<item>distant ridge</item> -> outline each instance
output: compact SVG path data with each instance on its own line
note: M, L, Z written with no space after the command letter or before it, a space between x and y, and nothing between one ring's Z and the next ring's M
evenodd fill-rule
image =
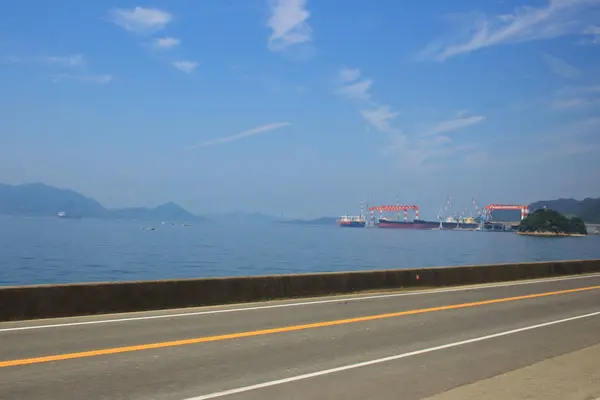
M587 198L581 201L570 198L568 199L562 198L560 199L535 202L529 205L531 212L532 212L545 206L562 214L567 215L577 216L584 220L584 222L597 224L600 223L600 198Z
M20 185L14 185L0 184L0 214L32 216L57 216L58 212L64 212L68 216L75 217L121 219L176 221L197 221L206 220L206 218L194 215L173 202L167 203L154 208L137 207L135 208L107 209L97 201L69 189L61 189L41 183L31 183Z

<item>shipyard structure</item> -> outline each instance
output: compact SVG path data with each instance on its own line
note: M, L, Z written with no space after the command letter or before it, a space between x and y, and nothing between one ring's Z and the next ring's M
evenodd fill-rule
M343 215L338 221L339 227L399 229L434 230L500 231L515 231L520 222L507 222L493 221L493 211L500 210L521 211L521 220L529 214L529 207L524 205L490 204L481 209L473 199L472 203L476 215L468 215L468 210L452 215L446 216L449 212L451 198L447 199L446 205L439 213L436 221L422 220L419 215L420 209L418 205L385 205L366 207L362 203L360 212L358 216Z

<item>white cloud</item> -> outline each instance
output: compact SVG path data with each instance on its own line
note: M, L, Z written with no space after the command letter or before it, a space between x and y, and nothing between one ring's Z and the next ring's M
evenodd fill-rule
M79 75L69 74L57 74L52 77L53 82L57 83L64 81L73 81L81 83L90 84L95 84L102 85L110 83L113 79L113 76L108 74L100 74L96 75L90 74Z
M549 65L551 69L555 74L560 76L566 79L572 79L580 77L582 75L582 71L574 66L570 64L565 61L546 53L542 54L542 55L545 60Z
M373 79L367 79L359 80L362 74L360 69L343 68L338 71L338 77L340 84L334 93L353 99L364 100L368 100L370 97L369 91L373 82Z
M137 33L142 33L160 30L170 23L173 18L172 14L159 9L151 8L136 7L133 9L116 9L111 11L110 15L112 22L125 29Z
M81 66L85 64L85 60L83 54L72 54L74 55L62 56L55 56L47 57L43 58L43 62L50 64L63 66L68 67L76 67Z
M589 22L593 17L592 13L588 13L589 9L600 4L598 0L549 0L546 6L542 7L521 6L515 9L513 13L494 16L490 17L479 14L472 21L467 35L462 41L452 42L445 40L431 44L422 51L418 58L442 61L458 55L472 52L492 46L555 38L573 34L585 34L589 27Z
M345 83L353 82L359 79L361 75L361 70L357 68L343 68L338 71L340 82Z
M180 40L176 38L170 37L162 37L164 38L159 38L155 40L155 46L164 49L169 49L176 46L180 44Z
M188 149L191 149L199 147L206 147L215 145L220 144L227 143L245 138L279 129L286 127L291 126L291 123L287 122L277 122L264 125L248 130L242 132L231 136L219 138L201 143L198 145L188 147Z
M271 11L271 16L268 21L267 25L272 31L268 41L269 49L273 51L281 51L291 46L311 41L312 37L312 29L307 21L310 16L310 12L306 9L306 0L271 0L272 4Z
M473 116L467 117L457 118L441 122L432 127L431 129L425 132L425 136L436 135L461 129L477 124L486 120L486 116Z
M400 114L400 113L392 111L390 107L386 105L383 105L376 108L361 111L361 115L371 124L375 127L382 132L387 133L391 133L395 131L391 125L391 120L392 120Z
M370 78L365 80L350 84L341 86L337 89L336 93L347 97L353 99L367 100L370 96L368 92L373 82Z
M180 60L182 61L177 61L173 62L173 66L178 69L184 72L189 73L193 72L198 66L199 64L198 62L185 60Z

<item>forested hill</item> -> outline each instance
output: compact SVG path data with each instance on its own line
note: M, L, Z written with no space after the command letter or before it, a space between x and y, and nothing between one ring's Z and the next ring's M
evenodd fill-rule
M530 209L532 212L545 206L567 216L572 215L578 216L588 223L600 223L600 198L587 198L581 201L573 199L561 199L544 201L540 201L530 204Z

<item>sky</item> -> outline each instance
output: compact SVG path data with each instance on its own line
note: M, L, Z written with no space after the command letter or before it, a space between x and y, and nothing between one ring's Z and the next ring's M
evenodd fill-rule
M376 0L203 0L155 1L6 0L0 8L0 182L15 184L41 182L78 191L110 207L153 206L173 200L194 213L261 212L278 216L306 218L358 213L361 201L376 204L417 204L423 217L434 218L449 196L455 209L472 208L472 198L481 206L491 203L520 204L557 198L600 197L600 0L424 0L418 1Z

